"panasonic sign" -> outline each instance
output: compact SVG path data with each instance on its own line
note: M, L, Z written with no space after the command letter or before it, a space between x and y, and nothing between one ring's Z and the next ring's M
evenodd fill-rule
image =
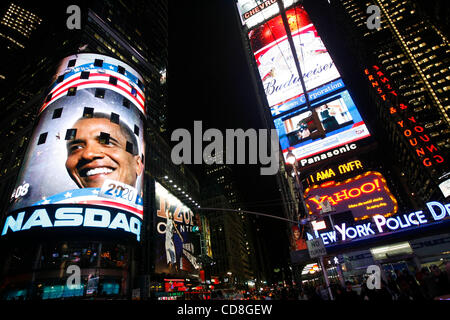
M19 210L7 216L3 224L1 236L13 233L29 230L59 228L63 227L78 228L97 228L122 231L128 233L134 234L137 241L140 241L140 235L142 222L139 218L128 212L124 212L108 207L93 207L68 205L48 205L46 206L38 206L26 208L25 210Z

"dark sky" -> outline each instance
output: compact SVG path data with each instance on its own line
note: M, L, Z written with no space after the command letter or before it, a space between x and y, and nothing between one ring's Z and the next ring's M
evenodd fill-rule
M233 129L264 128L260 117L254 89L250 79L249 69L241 39L233 1L217 0L197 0L192 2L176 1L170 3L169 17L169 70L168 74L169 94L169 132L177 128L185 128L193 133L193 120L202 120L203 131L209 128L216 128L224 131L226 128ZM249 210L281 216L280 195L275 176L260 176L259 165L231 165L238 179L238 186ZM286 238L280 235L286 230L283 222L271 219L261 218L263 235L268 244L270 259L275 265L287 262L288 246ZM190 168L195 172L201 172L202 168L199 164ZM266 202L274 199L279 201Z
M235 1L227 0L198 0L190 2L178 1L170 1L169 20L169 132L177 128L185 128L193 133L193 120L203 120L203 131L209 128L217 128L223 130L227 128L264 128L260 117L254 88L251 82L249 67L239 31L240 24L235 12ZM349 46L345 33L338 24L326 0L310 0L303 3L326 45L358 107L368 105L365 101L362 74L355 73L355 57ZM232 165L239 178L237 182L249 210L276 215L283 215L280 203L280 193L274 176L260 176L258 165ZM286 230L284 223L271 219L260 219L272 266L284 264L288 261L288 249L287 236L282 236ZM191 166L193 172L201 172L202 166ZM266 200L276 200L271 203Z

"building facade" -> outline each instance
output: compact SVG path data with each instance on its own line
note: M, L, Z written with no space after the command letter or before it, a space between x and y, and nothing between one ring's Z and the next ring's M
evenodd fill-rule
M166 73L168 61L168 1L155 1L150 8L145 1L122 2L94 1L78 4L80 28L70 29L66 23L71 14L66 11L71 3L60 2L51 10L22 1L18 5L8 4L3 14L2 40L10 45L1 47L13 66L4 70L5 84L2 88L2 121L0 157L2 170L1 177L2 221L5 226L1 243L2 249L1 291L3 299L49 299L99 297L148 299L154 292L170 291L163 278L189 277L198 282L200 266L196 261L202 237L196 230L193 210L199 206L199 184L196 178L186 167L173 165L170 158L170 148L163 137L167 124L167 90ZM33 224L37 239L31 246L29 236L17 236L14 247L8 239L17 230L16 215L8 215L12 203L20 202L23 197L16 184L29 162L25 156L36 146L45 146L47 134L41 133L36 145L33 137L42 120L46 105L81 98L87 91L95 95L92 106L84 106L83 119L97 118L93 109L104 102L115 108L120 105L118 112L111 112L111 123L120 124L127 119L127 114L140 105L148 116L137 116L134 120L143 124L134 126L126 137L134 136L145 141L140 147L140 161L145 169L143 173L142 193L136 196L136 205L143 210L142 220L123 228L132 231L141 226L137 242L93 232L80 237L74 229L42 239L38 234L39 226ZM177 266L167 273L164 242L169 215L183 238L183 242L175 241ZM98 82L97 87L84 87L80 84L72 86L65 95L58 94L58 86L68 83L70 75L86 82L96 73L100 77L113 72L106 83ZM69 289L65 284L68 276L67 268L72 265L80 267L81 287ZM75 138L77 130L57 133L57 140ZM53 121L69 115L64 106L53 113ZM47 205L49 198L43 198L42 207L50 213L58 204ZM92 64L82 65L83 58L97 56ZM126 150L132 154L136 145L128 140ZM106 142L113 135L103 135L99 142ZM130 86L131 92L122 92L121 85ZM60 64L63 59L73 55L73 59ZM120 94L132 96L121 101ZM47 142L53 141L53 134L48 134ZM52 179L47 179L46 183L52 188ZM30 190L37 191L40 187L36 184ZM55 171L55 187L59 178ZM23 42L21 36L30 39ZM101 221L98 216L93 223Z

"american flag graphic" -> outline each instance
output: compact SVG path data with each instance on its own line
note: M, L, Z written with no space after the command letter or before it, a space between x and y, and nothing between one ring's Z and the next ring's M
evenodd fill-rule
M46 197L39 201L33 204L33 206L51 204L61 204L65 203L72 204L76 204L99 205L111 207L133 213L141 219L143 219L143 197L137 196L135 203L132 204L128 201L118 198L108 198L99 196L100 192L100 188L83 188L79 189L70 190L48 197Z
M76 87L77 89L96 88L102 88L109 89L118 93L129 99L139 110L145 114L145 101L143 87L136 76L125 70L123 74L118 72L118 66L104 62L101 68L90 63L67 69L62 82L58 80L52 85L51 90L39 112L45 110L49 105L67 94L70 88ZM82 72L86 72L86 74L82 76Z

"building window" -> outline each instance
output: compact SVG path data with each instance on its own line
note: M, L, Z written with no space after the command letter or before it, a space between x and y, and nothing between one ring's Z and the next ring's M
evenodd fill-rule
M40 145L45 143L47 138L48 132L44 132L46 133L43 133L39 136L38 143L36 144Z
M69 61L67 67L69 68L74 67L76 63L76 59L73 59Z
M105 96L105 89L103 89L97 88L95 91L95 97L103 99Z
M82 73L81 71L80 79L89 79L90 73L89 71L83 71Z
M76 95L77 87L72 87L70 88L69 88L67 92L67 96L74 96Z
M120 118L119 114L113 113L111 113L110 121L114 123L119 124L119 118Z
M125 73L125 68L121 66L118 66L117 68L117 72L124 75Z
M109 144L110 134L108 133L102 132L100 133L99 142L102 144Z
M57 108L59 109L55 109L52 116L52 119L60 118L61 117L63 108Z
M94 108L89 107L85 107L83 111L83 117L86 118L91 118L93 117L94 109Z
M109 81L109 83L113 85L117 85L117 78L112 76L110 76Z
M67 129L65 137L65 140L71 140L75 139L76 135L77 129L71 128L72 129Z
M129 109L130 107L130 102L127 98L123 98L123 102L122 105L127 108Z
M94 64L95 67L102 67L103 65L103 60L99 59L95 59Z
M132 143L128 141L126 143L126 151L132 154L133 154L133 143Z
M50 101L52 97L52 93L51 93L46 97L45 101L46 103Z

